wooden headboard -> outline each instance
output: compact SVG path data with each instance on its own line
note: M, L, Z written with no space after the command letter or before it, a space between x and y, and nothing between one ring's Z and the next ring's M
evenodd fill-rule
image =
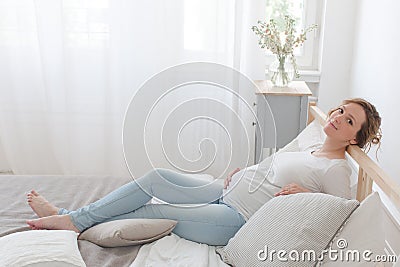
M390 199L399 209L400 207L400 186L389 176L367 155L356 145L350 145L347 150L348 154L358 163L359 167L358 175L357 194L356 196L357 200L361 202L367 196L372 192L372 186L374 181ZM326 115L316 106L310 106L310 110L309 115L314 119L318 120L320 124L324 125L326 122Z

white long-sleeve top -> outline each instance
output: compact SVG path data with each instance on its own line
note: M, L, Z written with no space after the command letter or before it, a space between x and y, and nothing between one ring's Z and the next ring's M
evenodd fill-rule
M223 201L232 206L248 220L259 208L269 200L275 196L273 195L281 189L279 188L291 183L295 183L313 192L325 193L346 198L351 198L350 181L351 170L346 159L332 159L317 157L311 154L312 150L305 151L276 153L275 157L271 156L258 165L252 166L244 169L240 171L233 176L228 188L224 192ZM274 184L272 186L268 181Z

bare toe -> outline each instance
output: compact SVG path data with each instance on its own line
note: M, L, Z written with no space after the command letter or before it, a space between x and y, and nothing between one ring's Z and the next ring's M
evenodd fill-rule
M42 196L35 191L33 189L27 196L27 200L29 205L32 209L40 218L58 214L58 208L50 203Z

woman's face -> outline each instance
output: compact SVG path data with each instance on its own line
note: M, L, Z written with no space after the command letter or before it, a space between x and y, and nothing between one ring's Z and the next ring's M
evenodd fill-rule
M329 137L337 139L337 140L352 144L356 144L357 143L355 139L358 131L360 130L362 125L366 120L366 115L364 109L360 105L353 103L348 103L350 104L342 105L339 107L330 115L327 123L324 127L324 131Z

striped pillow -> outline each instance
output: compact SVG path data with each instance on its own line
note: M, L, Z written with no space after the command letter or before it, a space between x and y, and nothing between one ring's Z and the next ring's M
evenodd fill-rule
M326 249L340 227L358 206L359 202L355 200L350 200L320 193L298 193L274 198L262 206L247 222L229 242L224 248L218 250L225 262L237 267L244 266L311 266L316 263L321 252Z

